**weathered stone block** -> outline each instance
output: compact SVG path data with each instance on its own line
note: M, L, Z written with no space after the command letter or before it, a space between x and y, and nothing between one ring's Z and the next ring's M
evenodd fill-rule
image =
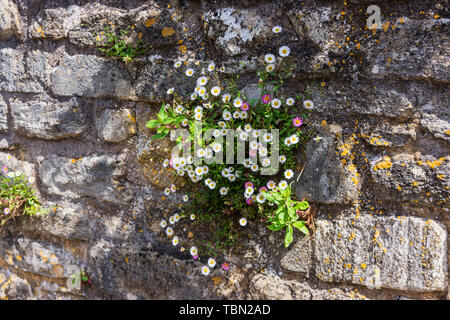
M41 180L46 188L48 193L71 198L90 197L100 200L116 203L124 203L131 199L131 190L122 185L119 180L125 175L123 163L123 159L116 155L94 155L79 159L73 159L52 155L42 162L39 172Z
M323 281L332 282L345 282L366 286L370 288L387 288L412 291L444 291L447 287L447 230L441 223L416 217L374 217L367 215L340 218L332 221L326 220L320 220L316 221L317 230L312 243L313 248L312 259L316 275ZM307 253L297 254L298 250L308 250L308 246L298 245L288 255L296 255L303 257Z
M0 133L3 133L7 131L8 129L8 121L7 117L8 113L8 108L4 100L0 97Z
M15 92L38 93L44 92L46 81L50 68L48 61L48 54L40 51L32 51L25 53L22 51L16 50L9 48L0 49L0 90L4 91Z
M120 99L132 99L134 96L134 91L129 78L128 72L119 64L113 61L89 55L82 55L78 54L73 56L65 55L61 62L51 76L51 88L54 94L65 96L104 97L116 97Z
M435 105L430 103L423 105L420 109L420 116L421 114L420 124L431 133L438 138L448 141L450 141L450 109L448 105Z
M134 116L132 110L126 108L117 110L106 109L101 111L97 118L96 123L97 129L99 136L103 141L115 143L121 142L126 140L136 133L136 121Z
M39 138L47 140L55 140L74 137L81 135L86 130L85 115L80 107L78 107L79 103L75 97L66 102L60 102L51 99L30 101L22 101L15 99L11 101L11 112L14 130L31 138Z
M20 15L16 4L12 1L8 0L0 0L0 39L5 39L20 33L20 29L21 23Z
M344 166L337 155L338 144L343 144L339 137L339 131L343 129L334 125L319 129L319 139L312 140L307 144L306 151L306 164L299 180L294 183L295 192L298 198L309 197L311 202L330 203L347 203L357 198L358 192L361 187L360 179L356 167L352 164L350 159Z

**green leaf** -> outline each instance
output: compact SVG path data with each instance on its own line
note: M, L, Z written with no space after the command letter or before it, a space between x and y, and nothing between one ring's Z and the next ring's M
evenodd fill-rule
M168 128L167 131L164 131L153 136L152 137L151 139L153 140L160 139L164 138L169 132Z
M146 127L150 128L154 128L159 125L160 122L159 121L154 119L155 120L151 120L146 123Z
M284 243L286 248L292 243L293 239L293 229L291 225L287 225L286 233Z
M285 225L281 224L274 223L266 227L270 230L273 231L277 231L281 230L284 226Z
M298 202L295 207L297 209L302 211L306 210L309 206L309 203L306 201L301 201L303 202Z
M299 230L306 235L309 235L309 231L307 227L305 226L305 222L303 221L297 221L293 223L293 226L297 228Z
M163 104L159 111L157 115L160 120L164 120L166 117L165 104Z

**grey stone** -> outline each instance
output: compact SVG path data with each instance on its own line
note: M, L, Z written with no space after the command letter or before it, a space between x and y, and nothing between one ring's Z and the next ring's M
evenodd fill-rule
M306 150L306 163L299 179L293 185L296 194L299 199L306 197L312 202L329 203L347 203L357 198L361 185L360 179L355 165L353 165L349 157L344 166L337 155L338 149L340 154L349 152L347 147L343 147L341 139L339 137L340 126L326 126L318 129L318 137L307 143ZM339 150L339 145L343 150Z
M0 39L5 39L11 37L11 36L20 34L21 21L19 12L17 6L13 1L7 0L0 0Z
M401 147L415 140L416 138L416 127L417 127L414 123L393 125L387 123L383 123L372 125L368 123L360 123L359 126L361 133L362 138L369 144L372 146L381 147Z
M304 273L309 278L309 273L312 266L311 261L312 263L311 255L312 253L311 240L309 236L304 236L301 240L297 241L292 249L290 249L288 253L284 255L280 262L282 267L290 271L299 272Z
M28 101L25 102L17 99L11 100L11 112L14 130L30 138L38 138L48 140L55 140L80 136L86 129L86 117L79 105L77 98L73 98L66 102L60 102L52 99Z
M437 158L430 155L420 155L416 156L406 153L400 153L389 156L372 156L370 162L370 173L375 183L372 188L379 188L386 200L397 201L401 200L423 205L439 205L443 204L448 196L448 191L444 187L449 185L450 181L449 173L450 169L449 156Z
M449 44L446 40L448 36L444 30L448 27L448 19L412 19L403 17L404 23L393 23L385 20L384 25L388 29L379 31L379 38L374 38L368 37L362 41L361 50L366 54L367 66L365 73L373 77L378 77L382 78L391 77L398 77L406 79L428 78L445 82L449 82L450 67L450 63L448 59Z
M70 31L76 28L80 28L81 20L81 8L77 6L70 6L66 9L60 8L45 9L41 10L37 16L30 25L28 29L29 35L34 38L44 38L58 40L68 37Z
M50 68L48 60L48 54L40 51L30 51L25 54L23 51L11 49L12 48L0 49L0 71L0 90L11 92L40 93L44 92L46 81Z
M73 56L65 55L61 62L51 75L51 88L54 94L65 96L104 97L116 97L122 99L132 99L134 96L134 91L130 81L128 72L122 66L116 62L90 55L82 55L78 54Z
M7 117L8 113L8 108L4 100L0 97L0 133L3 133L7 131L8 129L8 121Z
M99 136L103 141L115 143L121 142L126 140L136 133L135 118L131 109L124 108L118 110L106 109L101 111L97 118L96 123L97 129Z
M256 10L238 9L229 7L220 9L213 11L209 11L204 14L204 19L206 23L206 33L208 38L212 40L217 48L227 55L231 56L235 56L242 53L244 49L264 40L271 35L271 30L266 22L261 16L261 11Z
M420 108L420 116L421 114L420 124L438 138L448 141L450 141L450 110L448 105L435 105L430 103L426 104Z
M309 283L283 279L278 276L271 274L257 274L250 280L250 288L248 296L249 299L274 300L363 300L367 298L363 295L350 293L348 289L344 289L339 287L335 287L330 289L324 289L313 287Z
M20 300L24 300L35 299L32 289L28 281L20 277L16 274L8 270L0 270L0 299L3 300L9 299Z
M317 231L313 239L313 262L316 276L323 281L332 282L347 282L372 288L387 288L412 291L442 291L447 289L447 230L440 222L414 217L374 217L367 215L360 216L346 216L332 221L320 219L316 221Z
M21 270L43 276L55 278L65 278L71 275L70 266L76 265L80 266L80 262L69 252L58 246L42 241L38 242L33 240L21 237L12 238L8 237L4 237L0 239L1 247L0 252L5 261L10 268L20 268Z
M79 159L72 159L55 155L51 155L43 161L40 167L39 172L40 177L48 193L65 197L77 199L81 197L91 197L99 200L117 203L127 203L131 198L131 191L127 186L122 185L121 180L125 175L123 157L116 155L95 155L89 156Z

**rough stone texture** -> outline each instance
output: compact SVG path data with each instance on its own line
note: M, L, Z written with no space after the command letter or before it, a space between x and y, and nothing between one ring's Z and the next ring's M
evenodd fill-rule
M8 117L7 119L8 111L8 107L4 100L0 97L0 133L3 133L7 131L8 129Z
M0 0L0 164L37 178L33 187L50 214L37 220L22 217L8 224L0 237L0 299L342 299L448 299L448 246L450 166L448 9L448 1L300 1L128 1ZM217 76L223 86L228 76L238 73L238 85L249 100L260 98L255 71L259 69L266 53L276 54L279 45L289 45L295 67L293 76L286 80L281 96L298 96L294 112L305 117L304 124L317 129L304 154L299 150L299 171L306 165L294 187L297 197L307 196L317 207L316 233L307 239L294 232L295 244L285 250L282 232L269 232L262 223L248 223L234 249L222 258L232 264L228 273L216 267L207 278L199 270L204 261L192 261L187 253L173 247L158 225L161 219L180 211L181 192L166 197L162 190L173 182L182 187L185 182L161 166L174 145L168 139L156 142L149 139L153 132L144 126L168 99L167 89L174 86L178 95L191 94L195 85L183 74L188 66L195 69L194 79L201 74L216 77L205 70L210 61L226 69ZM108 57L96 48L98 34L110 25L115 31L134 26L127 41L136 42L140 34L146 52L129 64ZM92 286L68 291L65 279L76 268L85 268L91 276ZM376 30L365 29L368 4L380 5L383 24ZM305 98L313 101L315 106L306 119L301 106ZM182 235L190 229L187 224L180 235L186 249L192 243ZM284 30L276 36L271 29L277 24ZM173 68L175 60L184 61L180 69Z
M47 99L46 101L39 100L26 102L18 100L11 101L11 113L13 121L13 129L31 138L38 138L48 140L56 140L66 138L76 137L82 134L86 128L84 114L79 106L76 97L61 103L56 100Z
M124 99L129 99L133 97L133 90L127 73L120 65L108 60L94 56L76 55L71 56L65 55L62 60L51 76L51 88L54 94L65 96L106 97L116 97Z
M96 121L97 129L99 136L103 141L114 143L121 142L126 140L136 133L135 118L131 109L126 109L115 110L107 109L102 111L98 117Z
M286 269L293 271L304 272L312 263L316 276L321 280L331 282L347 282L366 286L370 288L388 288L400 290L423 291L441 291L447 289L447 230L440 222L414 217L399 216L395 217L372 217L365 215L358 217L347 217L331 221L325 220L317 220L317 231L310 245L313 247L311 257L309 253L309 246L304 244L304 241L298 243L282 260ZM298 258L301 262L296 262L293 258Z
M0 49L0 70L2 70L0 77L0 90L14 92L30 92L39 93L44 92L45 82L49 68L47 57L47 54L40 51L30 51L25 54L24 52L9 48Z
M330 126L320 129L319 136L320 140L313 140L309 142L306 148L306 164L299 180L294 183L296 194L299 198L308 197L314 202L329 203L346 203L355 199L361 184L358 177L359 175L354 165L350 162L343 166L336 154L340 144L343 149L342 153L347 153L350 148L347 144L343 144L339 137L342 128L338 126Z
M122 160L117 155L98 155L77 159L73 159L52 155L43 161L38 172L48 193L73 198L79 198L82 196L90 197L105 201L118 202L118 203L130 200L130 190L121 185L121 178L125 175L121 164Z
M20 28L21 24L19 11L16 5L13 1L7 0L0 0L0 39L5 39L20 33Z

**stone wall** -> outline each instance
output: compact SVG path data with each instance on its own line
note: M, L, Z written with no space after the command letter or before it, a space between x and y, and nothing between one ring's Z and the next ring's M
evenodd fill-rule
M448 90L450 71L448 1L325 0L321 1L168 1L0 0L0 162L36 178L35 188L46 204L55 208L45 219L19 219L9 224L0 237L0 298L19 299L161 299L258 298L269 299L448 299L448 247L450 164L450 114ZM216 269L209 278L199 275L199 263L172 248L159 229L159 221L167 212L179 210L180 195L164 198L162 190L171 181L158 160L168 153L168 144L151 142L145 124L165 100L167 87L176 85L189 93L191 89L171 66L178 57L204 65L211 61L226 66L228 72L238 71L241 60L249 64L241 78L243 86L257 83L255 72L259 58L277 47L271 29L275 24L283 27L279 41L291 48L297 64L295 75L288 85L293 92L308 90L315 105L311 123L319 135L306 146L306 158L298 157L305 170L295 185L298 197L308 196L317 206L316 233L310 238L295 234L295 243L290 249L281 248L282 236L255 222L241 238L237 251L226 256L232 267L228 273ZM130 64L106 58L95 46L92 34L109 24L118 28L134 25L145 45L153 48ZM91 287L80 290L68 289L65 282L73 266L84 266L93 279ZM367 7L374 4L381 8L382 28L375 31L366 29Z

